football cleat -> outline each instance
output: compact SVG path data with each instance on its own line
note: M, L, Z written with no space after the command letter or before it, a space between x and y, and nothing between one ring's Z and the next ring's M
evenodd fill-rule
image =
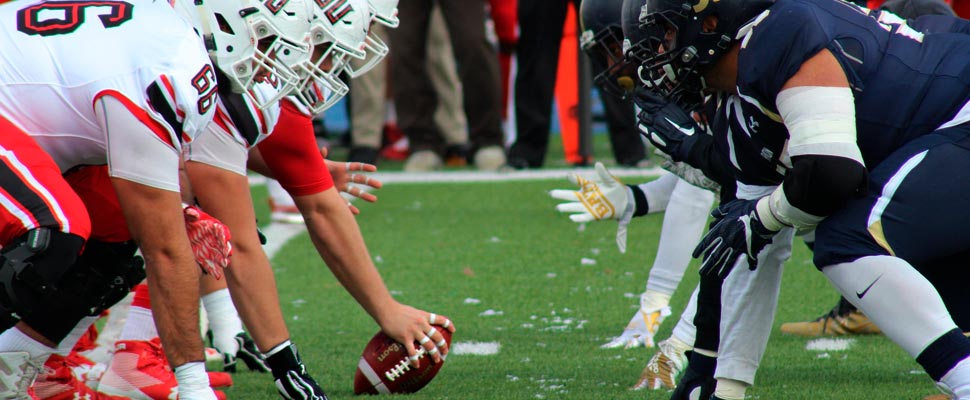
M160 339L156 337L149 341L118 341L111 364L101 379L98 388L102 393L139 400L167 400L176 398L178 391L176 378L162 350ZM223 387L232 385L232 380L229 374L217 372L208 372L211 387ZM222 400L226 398L223 392L216 390L215 393L218 399Z
M781 332L793 335L810 337L825 336L836 336L870 334L880 334L881 330L865 315L847 302L841 300L832 310L812 321L784 323L780 328Z
M97 382L104 370L104 365L96 365L82 356L72 352L68 357L61 356L57 354L52 354L44 365L44 369L38 376L32 387L35 399L42 400L74 400L78 399L91 400L120 400L124 398L99 393L85 383L89 381Z
M628 349L643 346L649 348L655 347L654 337L660 325L667 316L671 315L671 311L669 307L663 307L659 309L647 310L641 308L634 315L621 335L616 337L609 342L601 346L601 348L611 349L621 347Z
M5 399L32 399L33 391L30 387L39 373L40 368L32 363L28 352L2 352L0 355L0 398Z
M687 358L686 354L678 351L667 339L658 343L659 349L648 362L642 372L639 380L632 388L632 390L640 390L645 389L656 390L661 388L672 390L676 388L677 381L687 362Z

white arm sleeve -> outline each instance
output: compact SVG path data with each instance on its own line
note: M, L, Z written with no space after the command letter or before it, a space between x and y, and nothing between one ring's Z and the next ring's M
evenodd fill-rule
M857 144L854 99L850 88L844 87L821 87L808 86L790 88L782 91L777 95L776 105L789 133L788 153L791 157L802 155L813 154L839 156L855 160L862 164L862 157Z
M133 113L141 110L131 110L118 99L111 96L102 96L94 104L95 111L105 133L109 171L110 176L169 191L179 192L179 179L178 170L180 149L172 145L167 143L148 126L137 118Z
M247 170L248 150L246 146L235 139L233 135L221 128L215 123L211 123L194 141L186 145L187 149L185 156L186 161L198 162L245 176Z

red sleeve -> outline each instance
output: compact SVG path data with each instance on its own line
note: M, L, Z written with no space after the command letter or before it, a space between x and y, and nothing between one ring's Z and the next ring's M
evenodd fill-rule
M301 112L289 102L281 101L281 109L279 119L271 135L256 146L268 167L284 189L294 196L300 196L318 193L333 187L333 180L317 147L311 118Z

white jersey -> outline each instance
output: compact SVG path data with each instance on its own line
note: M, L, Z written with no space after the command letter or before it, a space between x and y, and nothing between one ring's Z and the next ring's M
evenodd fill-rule
M97 2L17 1L0 6L0 82L0 115L19 126L51 155L62 171L84 164L109 164L112 175L168 190L178 190L177 167L171 165L173 153L176 161L183 142L191 142L211 120L218 97L214 71L200 39L189 25L176 15L167 2L144 0L107 0ZM149 129L107 129L95 113L94 105L103 95L117 99Z
M270 136L278 123L282 107L278 102L262 109L257 108L249 96L229 92L223 88L218 104L215 117L198 140L189 144L185 156L186 160L198 162L234 172L245 176L249 150ZM272 83L265 82L256 84L250 94L260 100L276 97L278 90ZM282 101L290 102L303 114L309 116L310 110L293 96L287 96Z

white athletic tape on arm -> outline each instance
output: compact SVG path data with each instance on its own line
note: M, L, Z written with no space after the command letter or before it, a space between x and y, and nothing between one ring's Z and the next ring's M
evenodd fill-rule
M776 104L790 135L788 150L789 156L796 156L810 154L830 155L848 158L863 163L856 139L856 129L854 101L851 89L844 87L824 87L806 86L786 89L778 94Z
M786 227L794 227L799 230L804 230L814 228L824 217L816 216L805 212L790 204L781 185L770 194L757 202L757 211L760 218L765 227L771 230L776 231Z

